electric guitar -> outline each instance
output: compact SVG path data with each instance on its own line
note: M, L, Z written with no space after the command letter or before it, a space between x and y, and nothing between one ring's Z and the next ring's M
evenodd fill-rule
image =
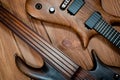
M42 37L35 32L29 27L21 21L18 19L4 8L1 5L0 8L0 22L1 22L8 28L18 36L35 50L42 56L45 62L42 68L34 68L26 64L20 57L16 55L15 59L16 63L17 66L19 70L20 70L26 75L34 79L41 80L87 80L102 80L100 79L109 80L120 80L120 75L116 72L107 66L102 63L97 56L96 56L94 51L92 51L93 55L93 60L94 58L95 67L90 71L83 70L81 67L74 62L61 51L47 43Z
M100 1L101 0L49 0L51 1L45 0L27 0L26 3L26 10L29 14L31 16L42 21L43 21L56 24L63 25L66 27L70 27L75 30L80 37L80 39L84 45L84 47L87 47L88 43L90 39L90 38L99 33L112 43L119 48L120 48L120 33L116 30L110 24L114 23L118 23L119 25L120 19L120 18L115 16L113 16L105 12L101 6ZM94 30L91 30L92 29Z

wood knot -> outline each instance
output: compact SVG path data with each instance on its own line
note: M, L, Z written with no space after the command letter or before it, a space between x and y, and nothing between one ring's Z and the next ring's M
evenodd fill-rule
M65 38L62 42L62 44L63 46L68 48L72 47L72 42L70 40L66 39Z

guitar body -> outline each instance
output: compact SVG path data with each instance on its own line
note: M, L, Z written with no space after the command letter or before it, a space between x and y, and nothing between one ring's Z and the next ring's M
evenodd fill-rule
M105 12L107 12L108 14L113 15L113 16L120 17L120 8L119 8L120 6L119 6L120 1L119 0L110 0L108 5L108 0L101 0L101 5ZM110 5L113 5L113 6ZM113 7L113 6L115 6Z
M39 80L62 80L60 79L65 80L69 80L62 75L50 65L49 64L45 62L44 64L45 65L40 68L33 68L26 64L22 59L17 56L15 57L16 61L16 65L19 66L19 69L22 70L20 71L24 73L24 71L26 75L29 76L34 79Z
M67 10L62 11L60 8L61 2L64 0L56 0L58 1L54 0L50 1L44 0L28 0L26 3L26 9L29 14L33 17L40 20L51 23L53 23L66 26L66 27L70 27L74 30L75 30L77 34L79 34L81 42L83 43L83 47L87 47L87 46L89 42L90 38L96 34L97 33L91 30L88 30L86 29L84 24L87 19L89 18L92 13L96 11L100 12L105 20L109 23L120 22L120 18L110 15L104 11L104 10L101 5L100 0L84 0L85 4L82 7L77 13L76 15L70 15L67 11ZM55 13L51 14L49 11L50 6L55 8ZM40 3L42 6L43 7L39 10L35 8L37 7L35 7L37 3Z
M52 44L62 50L68 55L77 63L85 69L91 69L93 65L91 58L91 54L90 53L92 49L95 49L98 55L103 62L108 65L115 66L119 67L120 65L120 55L119 57L120 50L115 48L108 42L103 38L100 37L102 36L97 36L93 38L92 39L88 39L89 36L94 36L88 33L96 34L97 33L93 31L89 31L86 29L83 28L85 28L82 21L84 21L91 15L86 16L86 19L80 20L80 23L79 20L73 21L72 23L67 21L67 26L66 23L62 23L64 24L59 23L60 25L56 25L57 23L53 24L53 22L48 23L46 23L50 21L42 22L42 24L41 25L41 21L46 21L44 20L33 16L34 14L32 16L37 19L34 19L28 16L25 11L27 10L25 8L26 0L18 0L20 1L12 0L10 1L6 0L2 0L3 6L5 6L5 7L28 25L32 26L33 30L34 30L39 34L43 36L48 42L52 42ZM8 78L12 80L18 80L20 79L25 80L29 79L28 80L30 79L28 78L19 72L15 65L14 66L11 64L15 64L14 61L14 57L11 58L10 53L13 57L15 53L17 53L23 58L24 58L27 63L32 66L37 68L42 66L43 64L42 58L35 54L38 52L36 52L29 47L22 41L17 37L12 34L11 33L8 29L1 27L0 35L2 38L0 43L5 45L6 46L1 46L1 50L0 50L4 57L7 56L7 58L0 57L2 60L4 64L4 65L0 67L0 69L1 73L5 73L7 68L9 68L12 70L16 69L15 70L15 74L14 71L12 74L10 73L3 74L3 76L0 76L0 79L3 80L7 80ZM90 41L87 48L85 49L83 48L83 44L84 43L79 40L79 37L75 34L74 30L78 33L83 32L82 34L84 34L85 38L83 41L85 40L86 42L83 42L86 43L90 40ZM113 17L111 19L109 16L104 16L104 17L109 23L109 19L114 22L114 21L118 21L120 20ZM74 24L75 25L80 27L78 28L80 29L82 29L81 31L77 31L78 29L77 27L71 28L74 29L73 31L69 28L73 26L71 26L73 22L75 22ZM93 3L94 2L99 4L101 2L98 0L93 0L95 1L90 0L89 2ZM7 63L3 61L9 60L10 64L9 66L5 67L8 63ZM10 44L3 44L8 42L7 38L8 36L10 40ZM70 19L74 19L76 17L69 15ZM63 11L64 14L68 15L66 11ZM6 51L6 47L8 49L10 49L10 51ZM1 24L0 26L5 26L0 23ZM6 34L6 36L5 36L1 34ZM101 44L99 46L99 48L97 44ZM107 15L109 14L105 12L106 14ZM14 2L15 4L12 3ZM14 8L16 7L17 9ZM102 10L101 13L103 10L102 8ZM50 14L53 15L55 14ZM78 15L77 13L77 15L76 18ZM82 40L81 36L80 37ZM12 45L13 47L10 46ZM17 73L17 78L16 76ZM46 0L42 0L44 1ZM59 4L58 2L57 4ZM91 11L90 13L92 13ZM82 25L80 26L78 25ZM49 38L48 36L49 34ZM3 49L4 47L4 51ZM108 54L109 52L109 56ZM77 24L76 22L77 21ZM64 25L66 26L63 26ZM11 35L8 35L9 34Z

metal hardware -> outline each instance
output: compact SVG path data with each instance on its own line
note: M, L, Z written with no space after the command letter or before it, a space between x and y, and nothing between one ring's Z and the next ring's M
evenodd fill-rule
M72 0L64 0L60 6L61 11L62 10L65 10L71 1Z
M35 8L39 10L42 9L42 4L41 3L37 3L35 6Z
M95 26L102 18L101 14L99 12L95 11L88 19L85 23L86 27L89 29L93 29Z
M119 80L120 76L119 74L116 74L112 77L116 80Z
M74 0L74 2L70 5L68 9L68 13L72 14L70 15L75 15L81 8L85 3L84 0Z
M56 12L55 11L55 9L56 8L53 7L49 8L49 12L52 13Z

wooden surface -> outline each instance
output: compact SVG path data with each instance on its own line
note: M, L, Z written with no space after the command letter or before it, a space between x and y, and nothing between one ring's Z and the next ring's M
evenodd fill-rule
M92 60L91 53L90 53L93 48L97 53L97 54L104 63L108 65L113 66L120 67L120 50L116 48L100 35L97 35L91 39L89 43L87 48L85 49L82 47L83 45L80 40L79 38L71 28L66 28L63 26L53 24L42 22L31 17L26 13L25 4L26 0L1 0L2 5L7 9L13 14L23 21L25 23L31 27L37 32L41 35L50 43L56 47L60 49L66 54L68 55L77 63L83 68L89 70L87 69L91 69L93 65ZM15 60L14 56L16 53L22 57L28 64L34 67L40 67L43 65L43 61L41 57L31 48L25 43L16 36L10 31L6 28L5 28L3 24L0 23L0 80L30 80L30 79L21 73L17 68L15 64ZM104 10L109 13L116 16L116 15L119 16L120 12L119 10L120 6L120 0L109 0L111 1L110 5L108 2L110 1L106 0L102 0L101 3ZM116 27L118 31L120 31L120 27ZM110 9L112 10L108 10L109 7L115 7ZM115 1L115 5L114 3Z
M79 38L81 41L83 47L86 48L90 40L94 35L99 34L94 31L95 30L90 30L86 29L86 26L84 25L85 21L89 18L92 13L93 15L93 12L97 11L101 13L102 17L109 23L114 23L112 22L119 21L120 23L120 18L113 16L109 14L105 11L104 10L101 5L100 0L86 0L84 5L75 16L71 15L66 11L68 10L63 11L59 9L59 6L63 0L56 0L58 1L54 0L50 1L45 0L47 1L41 0L27 0L26 5L26 10L30 16L31 16L42 21L43 21L55 24L64 25L64 27L72 28L72 30L73 30L78 34ZM36 3L41 3L42 5L42 9L39 10L35 8ZM55 7L55 12L54 14L50 14L49 12L49 8L52 7L50 6Z

